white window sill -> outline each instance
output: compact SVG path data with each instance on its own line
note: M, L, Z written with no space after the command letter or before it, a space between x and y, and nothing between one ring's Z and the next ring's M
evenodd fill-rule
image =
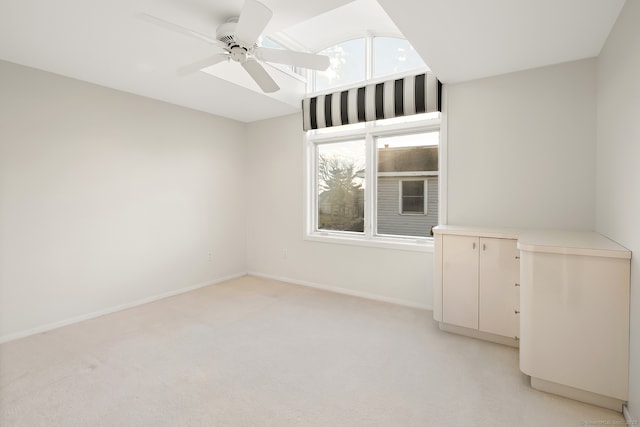
M334 244L340 244L367 247L421 252L434 253L434 242L432 238L405 238L383 237L375 237L369 238L362 236L358 236L340 235L336 233L330 233L319 232L305 235L303 240L311 241Z

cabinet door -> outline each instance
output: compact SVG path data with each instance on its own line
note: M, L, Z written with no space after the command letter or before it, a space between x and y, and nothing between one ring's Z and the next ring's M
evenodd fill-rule
M444 323L475 329L478 329L478 261L479 237L448 235L443 236L442 297L443 304L442 315Z
M516 314L516 310L519 306L518 296L519 268L517 257L519 253L516 241L511 239L480 238L479 286L479 330L499 335L513 337L519 336L519 318Z

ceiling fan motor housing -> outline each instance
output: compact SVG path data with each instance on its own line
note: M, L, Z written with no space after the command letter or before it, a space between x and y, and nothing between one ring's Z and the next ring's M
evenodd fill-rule
M247 50L243 47L237 45L230 47L230 58L235 61L241 63L243 63L247 58Z
M238 19L237 17L229 19L218 27L216 31L216 39L226 44L227 45L226 49L229 53L231 59L237 62L242 63L246 61L248 53L252 52L253 49L258 45L248 46L236 39L235 33L237 25Z
M235 32L238 18L231 18L224 23L219 26L216 31L216 39L228 45L236 45L238 44L235 38Z

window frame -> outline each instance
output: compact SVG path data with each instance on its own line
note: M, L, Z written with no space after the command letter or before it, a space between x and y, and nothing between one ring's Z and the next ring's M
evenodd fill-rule
M438 119L428 114L419 119L411 118L406 123L396 123L395 119L388 125L385 120L366 122L361 127L346 129L335 128L330 132L309 131L304 133L303 165L304 183L304 221L303 240L371 247L389 248L412 251L434 252L434 237L396 236L376 234L377 226L377 216L374 212L377 206L377 189L376 138L383 136L393 136L438 131L439 135L438 158L439 165L437 174L439 178L439 201L438 205L439 223L446 223L446 172L443 168L446 164L446 120L445 115L442 111ZM317 230L317 217L318 213L317 198L318 178L317 174L318 160L316 148L318 144L347 141L364 137L366 146L365 175L365 203L364 208L365 224L363 233L322 230ZM425 190L428 185L425 181ZM425 204L427 199L425 191Z
M398 212L400 215L415 216L423 216L428 215L428 182L427 178L400 178L398 183L399 189L399 201ZM422 206L422 212L414 211L404 211L404 203L405 199L404 192L404 188L403 184L406 182L422 182L423 185L422 190L422 196L405 196L408 197L422 197L423 201ZM378 173L378 177L381 175Z

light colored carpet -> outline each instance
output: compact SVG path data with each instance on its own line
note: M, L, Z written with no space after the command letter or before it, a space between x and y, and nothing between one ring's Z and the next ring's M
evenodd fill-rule
M440 331L428 312L252 277L245 277L5 344L0 347L0 425L7 426L573 426L589 424L622 424L621 414L530 389L527 377L519 372L517 350Z

